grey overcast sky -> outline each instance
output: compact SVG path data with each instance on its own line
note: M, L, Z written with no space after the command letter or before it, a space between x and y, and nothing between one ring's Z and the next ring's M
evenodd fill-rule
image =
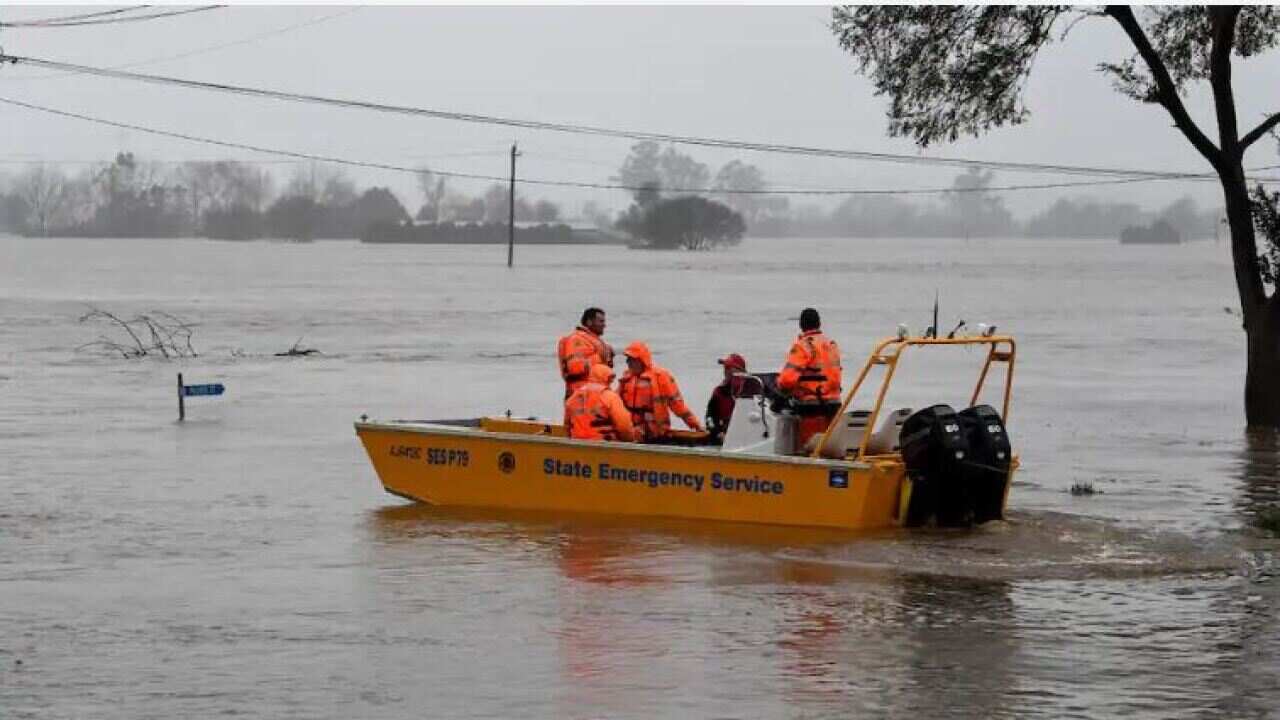
M884 98L877 98L828 30L828 6L363 7L315 24L217 50L198 51L343 12L340 6L234 6L150 22L72 28L0 30L0 44L8 53L102 66L136 63L135 71L423 107L669 133L890 152L919 153L909 141L887 137ZM628 150L629 141L476 125L288 103L85 76L59 75L38 67L0 68L0 96L136 124L267 146L396 164L427 164L443 170L506 175L506 150L514 139L523 149L518 172L529 177L606 182ZM1208 169L1159 109L1122 98L1093 66L1128 56L1127 45L1113 21L1087 19L1040 57L1026 95L1033 115L1027 124L928 149L927 154L1002 160L1199 171ZM5 142L0 159L102 160L125 148L146 159L262 158L266 156L196 145L0 105ZM735 157L758 165L774 185L788 187L895 188L948 186L957 170L682 148L713 169ZM1280 51L1236 66L1235 78L1242 126L1250 127L1280 103L1273 88L1280 75ZM1211 183L1150 183L1074 192L1156 206L1188 193L1203 205L1220 203ZM613 210L626 207L625 192L586 192L529 187L521 192L562 202L573 215L588 197ZM412 211L421 203L412 177L379 171L349 171L361 184L390 185ZM10 21L105 9L49 6L0 7L0 19ZM1051 202L1061 191L1005 193L1009 206L1023 216ZM1207 91L1200 87L1189 98L1194 114L1213 135ZM1252 166L1279 163L1274 142L1258 143L1245 163ZM996 184L1074 179L1001 172ZM479 194L487 183L458 181L454 188ZM190 57L146 62L185 53Z

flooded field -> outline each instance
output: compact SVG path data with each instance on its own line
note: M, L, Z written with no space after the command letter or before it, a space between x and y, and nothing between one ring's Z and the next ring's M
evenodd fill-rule
M1280 585L1276 542L1251 529L1255 512L1280 500L1280 445L1274 435L1243 432L1243 343L1226 246L1205 242L1165 248L1068 241L750 241L731 251L698 254L559 247L516 248L516 268L505 268L505 247L0 239L0 607L0 718L363 717L1274 717L1280 704ZM350 424L355 419L458 417L500 412L557 417L561 393L553 347L588 304L608 310L610 342L647 341L699 411L721 372L715 358L739 351L754 370L781 366L802 306L818 307L851 368L901 321L918 330L928 324L936 289L944 331L958 321L995 323L1020 341L1009 430L1023 461L1007 521L976 530L858 535L780 528L447 510L415 506L383 493ZM76 347L116 333L107 323L78 321L91 305L123 315L162 310L194 324L194 360L126 359ZM971 385L974 355L951 366L904 366L899 405L962 401ZM224 397L188 399L186 423L176 423L175 373L190 382L224 382ZM319 355L276 358L299 341ZM1072 496L1072 484L1092 485L1094 495Z

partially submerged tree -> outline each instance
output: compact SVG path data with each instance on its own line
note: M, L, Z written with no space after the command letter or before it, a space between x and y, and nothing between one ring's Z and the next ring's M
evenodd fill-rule
M881 94L890 97L889 134L911 137L920 147L1026 121L1029 112L1021 99L1037 53L1054 38L1054 24L1084 17L1106 17L1120 25L1136 53L1120 63L1102 63L1097 67L1114 78L1117 91L1138 101L1162 107L1188 142L1205 158L1222 185L1231 237L1234 270L1247 342L1245 412L1248 425L1280 426L1280 305L1274 285L1268 294L1255 233L1255 203L1250 199L1243 163L1245 152L1280 123L1278 111L1242 134L1239 124L1232 81L1232 57L1249 58L1274 47L1280 39L1280 9L1270 6L1194 6L1142 8L1142 19L1130 6L1109 6L1099 11L1083 11L1064 6L841 6L833 11L832 29L843 49L850 53ZM1194 121L1182 100L1187 84L1207 80L1212 90L1217 131L1216 143Z
M683 196L659 201L644 207L634 204L618 223L619 227L636 237L645 240L650 248L667 249L706 250L721 246L739 244L746 229L741 215L723 204L696 196Z

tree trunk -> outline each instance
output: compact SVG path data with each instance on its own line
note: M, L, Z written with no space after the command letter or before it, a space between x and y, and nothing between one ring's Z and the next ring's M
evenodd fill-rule
M1259 306L1246 324L1248 355L1245 389L1245 406L1247 423L1251 427L1280 427L1280 299L1274 294Z
M1223 179L1227 216L1231 234L1233 261L1247 343L1247 363L1245 389L1245 404L1246 422L1251 427L1280 427L1280 304L1275 293L1268 298L1261 280L1257 258L1257 245L1250 201L1241 170L1238 174L1228 172Z
M1232 247L1233 267L1248 344L1245 398L1247 425L1280 427L1280 306L1277 301L1278 291L1267 297L1260 272L1252 209L1242 160L1247 147L1258 138L1249 132L1243 144L1239 134L1232 82L1231 54L1234 47L1240 6L1212 6L1207 9L1210 33L1209 76L1219 134L1219 145L1215 146L1203 133L1187 111L1179 95L1178 88L1164 61L1145 33L1130 7L1108 6L1106 12L1119 23L1150 70L1158 102L1168 111L1176 126L1217 172L1223 189ZM1265 123L1253 132L1258 132L1267 127Z

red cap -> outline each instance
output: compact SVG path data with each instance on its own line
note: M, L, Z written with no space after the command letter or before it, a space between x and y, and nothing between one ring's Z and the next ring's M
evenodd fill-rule
M746 371L747 367L746 361L740 354L732 353L723 358L719 359L718 363L730 368L731 368L741 371Z

